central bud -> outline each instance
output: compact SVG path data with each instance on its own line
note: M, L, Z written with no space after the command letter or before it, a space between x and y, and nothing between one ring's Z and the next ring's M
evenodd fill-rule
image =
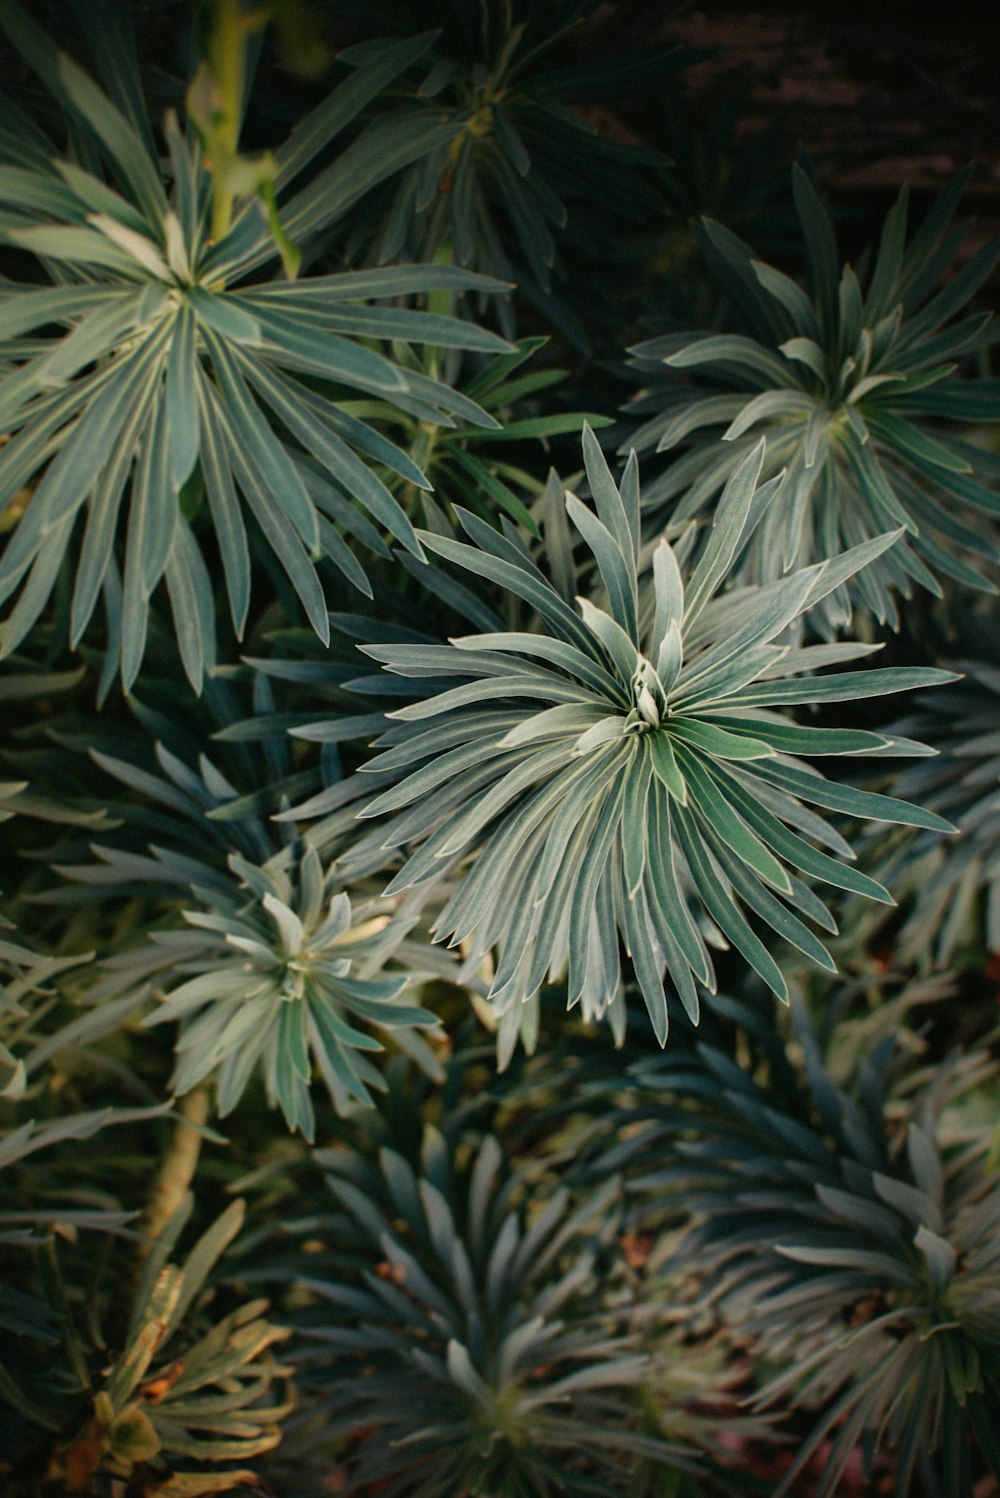
M664 716L669 716L669 709L662 683L651 662L645 656L638 654L636 669L631 682L632 707L627 718L626 731L643 733L660 728Z

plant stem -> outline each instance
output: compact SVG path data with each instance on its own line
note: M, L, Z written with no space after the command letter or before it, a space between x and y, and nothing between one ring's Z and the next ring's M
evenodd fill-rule
M143 1237L138 1250L140 1265L147 1256L153 1244L182 1201L194 1177L202 1140L201 1127L206 1123L209 1110L209 1093L207 1088L199 1086L194 1088L178 1101L178 1110L181 1116L175 1125L170 1143L152 1183L148 1203L139 1225Z
M225 166L236 156L243 94L247 30L241 14L241 0L215 0L216 20L208 46L208 57L216 90L217 106L213 127L213 147L218 159L213 177L212 238L217 242L225 235L231 224L234 194L227 184Z

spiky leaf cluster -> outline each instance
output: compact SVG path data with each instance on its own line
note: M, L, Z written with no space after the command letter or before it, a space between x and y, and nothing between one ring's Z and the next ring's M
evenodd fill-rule
M639 1069L650 1096L638 1104L653 1120L631 1130L627 1148L637 1183L658 1211L674 1194L694 1216L671 1264L680 1273L698 1269L698 1315L712 1314L751 1339L755 1355L777 1370L754 1399L757 1407L792 1407L807 1413L812 1425L778 1491L785 1495L818 1449L824 1452L818 1498L832 1498L855 1447L871 1456L880 1446L895 1453L893 1498L920 1491L956 1498L973 1491L972 1435L990 1471L1000 1476L995 1416L1000 1394L1000 1197L985 1131L964 1124L958 1104L975 1087L995 1091L995 1067L985 1055L956 1056L901 1088L892 1038L861 1062L850 1088L834 1081L807 1026L797 1035L805 1073L781 1055L777 1069L758 1075L705 1045L678 1063L660 1062Z
M168 1261L191 1205L178 1215L154 1244L135 1289L126 1327L114 1325L121 1304L105 1279L83 1313L67 1297L60 1257L52 1240L39 1250L39 1279L50 1318L19 1338L14 1381L0 1366L4 1393L16 1415L8 1423L0 1467L12 1498L38 1491L30 1473L44 1451L46 1483L97 1498L132 1483L158 1498L196 1498L257 1483L247 1464L278 1444L281 1422L293 1405L279 1384L290 1371L276 1362L270 1349L289 1334L266 1320L267 1301L248 1301L212 1323L195 1311L218 1259L243 1224L243 1202L236 1202L201 1236L180 1265Z
M113 98L64 54L12 0L2 19L8 37L50 88L87 144L82 162L59 150L33 123L16 118L0 144L0 239L37 257L52 285L7 283L0 301L1 356L12 364L0 401L0 428L11 436L0 461L0 503L19 517L0 563L0 599L18 598L1 629L0 652L9 654L38 620L67 554L77 557L68 635L78 643L103 597L112 656L129 688L143 657L151 595L165 581L185 669L197 687L216 652L212 568L203 551L203 531L214 530L235 632L242 636L250 604L251 552L260 537L281 564L319 636L329 639L325 597L315 562L324 554L353 586L371 592L364 571L343 534L383 554L382 528L419 553L410 522L368 461L373 456L421 488L428 482L406 453L338 404L345 392L363 392L447 428L458 417L493 423L473 402L377 351L372 342L397 339L498 351L510 346L468 322L400 307L399 298L434 288L470 286L470 276L444 266L387 268L290 280L273 277L279 246L257 195L245 191L225 232L213 240L208 216L214 183L195 131L166 117L167 190L133 61L113 37L108 43ZM304 119L276 154L273 184L284 234L307 247L369 187L459 128L448 124L375 124L319 171L316 162L374 95L427 49L427 36L379 46L359 70Z
M743 579L762 583L889 529L903 527L907 535L816 614L828 629L848 621L852 600L894 626L898 620L894 595L910 596L914 582L940 594L941 576L990 590L998 552L981 517L1000 514L997 460L951 426L1000 420L996 381L955 379L958 362L994 339L987 313L962 313L997 261L998 245L985 245L941 287L965 231L947 229L965 179L960 176L942 193L908 243L906 190L889 213L868 270L840 267L832 225L809 177L796 167L793 184L808 266L804 286L765 262L726 228L706 220L703 231L708 263L733 306L734 320L723 333L671 333L636 346L632 353L654 382L635 406L636 414L654 412L631 437L638 450L684 451L678 461L647 489L646 502L681 520L711 509L719 492L762 433L768 439L767 477L782 472L782 483L739 568ZM695 382L666 384L653 373L664 364ZM986 562L979 572L963 554Z
M801 916L834 930L828 910L796 872L885 901L882 886L813 844L851 858L850 847L811 807L947 830L943 819L895 800L835 784L802 761L802 756L925 752L918 746L867 732L796 725L779 710L786 705L844 701L946 679L926 668L864 670L811 678L806 671L869 653L867 646L795 647L781 639L796 620L890 544L886 536L768 585L717 593L774 496L778 480L757 490L763 447L744 460L726 488L712 528L685 580L674 549L663 539L653 549L650 586L640 588L639 483L634 455L618 490L592 433L586 432L583 451L597 514L568 494L567 513L594 555L607 606L582 598L570 608L518 544L470 516L462 521L476 546L424 533L424 544L451 562L500 584L530 604L545 627L536 633L497 632L463 637L441 646L379 644L366 652L411 682L416 701L396 711L369 770L399 777L362 814L394 816L375 835L387 847L419 846L387 889L390 895L434 881L469 859L435 924L436 936L465 944L469 972L497 948L491 998L501 1018L501 1056L509 1055L525 1010L544 982L568 973L568 1002L592 1018L608 1014L621 1034L625 974L618 949L622 938L659 1042L666 1040L668 986L697 1018L697 985L715 985L702 921L707 917L779 995L787 997L786 981L744 910L826 968L833 961Z
M382 1051L382 1042L358 1024L383 1029L434 1028L438 1021L426 1008L402 1001L408 974L370 976L365 965L378 967L389 915L380 914L360 924L353 920L350 898L323 869L317 853L308 845L293 868L279 858L257 868L234 855L230 862L232 880L228 898L206 890L203 907L183 911L192 932L162 933L157 940L168 977L163 981L164 1001L146 1023L183 1022L173 1083L179 1094L217 1073L218 1110L223 1117L236 1106L253 1072L260 1066L271 1106L280 1105L289 1128L313 1135L315 1119L308 1086L317 1073L336 1105L344 1107L350 1099L371 1102L370 1087L384 1087L383 1078L366 1053Z
M435 1015L404 998L404 989L420 966L418 946L405 940L415 916L379 898L377 888L356 884L348 894L334 865L325 864L315 846L298 838L295 828L261 814L276 799L272 785L241 794L220 766L294 790L313 783L313 775L290 775L286 740L275 745L224 744L216 761L195 752L193 766L186 759L198 737L177 729L169 734L179 753L141 739L127 745L128 758L90 749L97 766L126 789L104 798L114 839L104 829L89 841L87 861L56 863L64 883L44 892L51 903L135 901L142 934L93 967L82 997L92 1012L129 1012L155 992L161 1002L146 1016L145 1025L180 1024L173 1087L180 1095L213 1076L221 1116L231 1113L259 1068L271 1106L280 1106L289 1127L313 1136L314 1120L309 1083L318 1074L338 1109L352 1101L371 1102L370 1089L384 1086L374 1059L384 1046L370 1028L387 1031L433 1070L432 1054L418 1032L437 1027ZM236 716L241 695L211 682L200 716L209 722ZM146 731L165 726L159 713L137 704L137 716ZM402 947L404 961L391 976L381 969ZM271 700L262 677L254 694L258 707Z
M318 1152L341 1213L311 1225L337 1245L329 1267L316 1253L305 1283L315 1302L303 1315L303 1332L317 1347L304 1363L303 1380L316 1386L322 1440L353 1436L349 1473L399 1498L442 1498L460 1491L497 1498L534 1498L556 1490L574 1495L627 1492L636 1458L652 1457L661 1467L684 1463L682 1451L643 1434L634 1392L650 1371L638 1337L627 1329L625 1309L606 1305L597 1266L614 1224L615 1181L576 1203L563 1188L534 1201L530 1178L509 1162L495 1134L455 1143L427 1127L418 1170L394 1149L382 1149L377 1163L348 1150Z
M995 783L995 722L959 688L961 753L935 762L909 734L947 743L945 671L888 672L835 634L852 598L888 618L912 583L972 581L965 558L990 560L997 460L981 427L1000 410L995 382L955 380L957 358L988 374L988 328L962 312L990 252L939 291L961 237L946 229L955 187L907 247L903 204L854 280L804 179L797 188L811 271L800 288L715 227L701 233L724 297L692 272L691 198L752 239L763 199L737 89L717 123L671 106L678 54L654 39L615 49L649 6L525 0L286 0L46 0L37 17L8 0L0 156L0 389L0 981L0 1489L13 1498L190 1498L212 1492L460 1498L698 1498L739 1491L804 1491L824 1460L826 1493L895 1476L898 1498L968 1498L999 1474L995 1068L936 1058L990 1016L976 919L992 804L952 766L972 748ZM639 404L684 451L641 501L634 457L616 483L588 432L580 502L548 466L578 467L561 439L589 408L610 409L623 325L687 331L638 362L652 387ZM498 1078L483 1028L498 1029L502 1064L570 999L582 1020ZM280 1295L301 1397L293 1413L265 1304L250 1298L266 1283ZM892 656L941 665L927 639L963 614L956 592ZM334 46L308 77L290 75L285 37L318 26ZM911 911L953 966L907 982ZM608 357L576 361L568 380L524 360L554 330L551 365L592 336ZM893 1034L929 1065L888 1084L878 1043ZM685 181L662 184L654 146L674 119ZM255 1219L238 1252L219 1258L242 1213L216 1200L252 1191ZM931 687L912 724L894 724L881 693ZM791 191L758 241L785 268ZM968 835L958 883L945 881L949 811ZM740 325L715 338L727 288ZM903 829L854 837L854 816ZM768 985L795 998L796 1036ZM606 1016L620 1049L584 1031ZM821 1062L802 1010L829 1036ZM899 790L893 755L917 762ZM889 888L913 904L885 918ZM193 1252L178 1249L190 1202Z
M558 55L559 46L595 8L591 1L557 0L543 7L515 0L485 6L474 0L414 5L404 0L388 5L389 30L438 26L423 77L393 115L424 137L432 120L450 124L401 175L390 197L383 194L383 215L376 240L380 261L416 256L428 259L447 243L459 264L506 278L517 267L558 321L568 317L564 306L555 312L547 296L568 219L578 240L587 241L587 223L599 225L608 214L634 224L662 212L662 202L651 178L668 164L659 152L600 133L585 112L609 104L614 109L624 91L655 87L682 60L671 44L621 50L598 65L568 61ZM357 18L370 30L373 8L364 4Z
M949 818L960 831L954 842L929 832L889 839L882 866L903 892L911 891L916 899L899 938L904 956L933 953L936 964L948 964L960 942L967 936L981 898L986 944L991 951L1000 951L1000 670L987 660L963 659L948 663L964 678L952 691L920 694L913 710L889 730L918 735L934 744L940 751L935 761L907 767L895 785L901 794Z

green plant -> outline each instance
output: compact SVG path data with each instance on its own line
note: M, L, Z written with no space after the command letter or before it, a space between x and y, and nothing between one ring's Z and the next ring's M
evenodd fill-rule
M925 751L866 732L797 726L773 710L786 704L839 701L946 679L920 666L802 678L811 667L868 654L866 646L796 648L780 641L792 623L890 545L891 534L773 584L715 594L779 486L755 487L765 455L762 443L734 472L704 544L685 579L674 551L664 539L653 549L650 580L641 589L638 467L632 458L618 489L591 432L583 450L597 514L569 494L566 510L595 557L608 609L581 597L575 612L517 544L468 515L460 517L476 547L424 532L422 542L445 559L495 581L525 600L545 623L546 632L474 634L442 646L379 644L365 650L413 685L430 676L432 689L389 716L398 721L378 742L385 750L365 768L400 777L360 814L401 813L375 834L384 847L422 844L387 888L390 895L439 879L475 851L476 856L436 920L435 935L470 944L468 973L498 947L490 997L500 1017L499 1052L507 1060L538 989L568 967L568 1001L590 1018L607 1014L621 1038L623 988L618 933L624 941L658 1041L665 1043L668 1025L665 972L692 1019L699 1013L695 980L711 989L715 981L705 939L688 903L711 920L777 994L788 997L782 973L736 901L823 966L833 967L827 952L792 909L831 929L828 911L786 864L834 885L888 901L876 882L812 847L802 832L842 854L851 850L804 803L867 817L948 829L934 814L831 782L792 756Z
M218 1109L223 1118L235 1108L257 1066L262 1069L271 1106L280 1105L288 1126L312 1137L315 1125L308 1084L316 1071L339 1108L350 1099L371 1102L370 1088L385 1085L366 1053L381 1051L381 1042L357 1024L409 1035L407 1043L432 1066L431 1055L415 1031L437 1026L433 1013L403 998L413 970L381 971L405 937L414 917L359 889L353 902L341 885L335 867L324 867L316 848L289 833L276 837L258 813L257 797L241 798L218 768L202 756L198 773L160 744L152 768L92 751L102 768L143 800L112 803L132 832L129 842L93 843L91 861L56 866L77 885L74 897L180 893L183 909L146 926L145 940L117 952L108 966L95 968L93 983L145 997L153 989L161 1002L143 1021L147 1025L181 1022L173 1090L182 1095L210 1076L217 1078ZM195 857L184 834L193 825L203 844ZM206 816L214 811L228 817L215 825ZM50 898L74 893L59 888Z
M267 1301L248 1301L212 1323L194 1312L206 1280L243 1221L243 1203L235 1203L195 1243L181 1266L167 1261L190 1210L190 1201L162 1234L146 1263L120 1344L106 1338L119 1306L107 1280L100 1287L100 1298L80 1311L71 1305L54 1239L39 1249L37 1275L51 1315L40 1338L22 1337L16 1345L16 1383L3 1374L4 1391L21 1418L13 1431L8 1427L0 1468L12 1484L11 1495L38 1491L27 1475L36 1460L35 1446L44 1454L42 1483L60 1482L70 1492L91 1494L105 1489L97 1483L127 1484L158 1498L199 1498L256 1482L244 1464L272 1447L280 1438L279 1424L292 1406L274 1386L289 1373L268 1351L289 1334L264 1319ZM53 1380L50 1362L57 1347L65 1363Z
M894 1483L896 1498L971 1498L1000 1476L994 860L998 738L989 642L999 462L988 246L964 264L956 179L907 242L905 194L883 224L833 174L831 213L869 253L844 270L811 172L782 173L754 89L707 100L699 56L650 31L646 2L262 0L7 0L0 140L0 1487L13 1498L183 1498L234 1490L250 1497L631 1498L856 1498ZM809 262L801 285L734 239L735 229L787 270L796 217ZM915 582L944 595L932 608L902 610ZM903 719L892 693L922 692ZM644 383L624 421L608 416Z
M271 1105L280 1104L288 1126L313 1137L314 1122L308 1087L316 1069L333 1099L342 1108L349 1099L371 1102L370 1087L383 1088L383 1078L364 1053L382 1050L381 1042L357 1024L393 1031L436 1027L436 1017L422 1006L401 1001L410 975L377 971L393 947L389 913L353 919L350 899L323 870L317 854L307 844L292 878L280 858L258 868L232 858L233 890L228 900L212 897L209 909L184 911L185 919L200 935L156 933L166 978L163 1004L146 1023L183 1021L173 1085L181 1094L218 1070L218 1106L223 1117L235 1107L255 1066L262 1066Z
M860 1445L868 1460L881 1445L895 1453L892 1493L933 1492L956 1498L972 1491L972 1434L990 1471L1000 1475L1000 1454L993 1415L1000 1392L1000 1250L1000 1191L974 1107L961 1108L972 1089L995 1096L996 1067L985 1054L953 1055L929 1072L901 1074L891 1038L862 1061L849 1087L834 1083L809 1028L800 1022L797 1039L805 1061L799 1073L771 1039L757 1049L768 1070L758 1075L713 1048L636 1069L642 1088L634 1115L651 1119L633 1130L628 1150L636 1189L649 1193L654 1210L680 1195L693 1220L671 1260L675 1272L697 1271L696 1316L712 1315L752 1340L755 1357L774 1370L754 1396L755 1407L782 1406L806 1413L811 1426L777 1491L788 1494L817 1449L824 1452L818 1498L835 1493L852 1450Z
M380 525L419 554L411 523L365 459L373 455L419 488L428 482L406 454L340 405L343 392L361 390L444 427L457 415L488 427L493 418L441 383L384 357L371 343L399 338L490 350L508 349L503 339L453 318L402 308L397 299L436 288L499 290L447 266L395 267L283 281L272 276L281 241L247 185L234 213L208 220L213 181L197 139L169 115L165 123L171 190L168 196L144 107L135 61L109 38L107 62L121 102L101 91L14 3L2 18L7 36L47 83L86 140L93 171L62 154L32 127L6 135L0 184L2 241L38 256L54 285L7 284L0 309L0 331L15 369L4 383L0 425L12 438L0 459L0 501L21 509L0 564L0 598L21 593L3 628L0 650L9 655L40 617L67 554L77 555L68 637L79 642L103 594L110 650L127 689L135 681L143 656L151 595L165 581L184 667L197 690L216 656L213 587L199 537L207 524L214 530L237 638L244 632L250 603L251 549L244 508L287 574L316 632L328 639L325 596L314 561L324 554L355 588L371 591L343 531L378 551ZM392 174L450 127L376 124L303 185L303 174L372 96L426 49L427 37L384 47L309 116L276 154L273 184L284 235L306 246L375 181ZM25 341L55 324L65 332ZM119 531L124 532L124 561L117 564Z
M667 163L661 153L607 137L588 116L596 107L617 107L624 91L654 88L686 58L669 43L617 51L612 70L606 57L597 66L559 58L558 49L596 9L593 0L555 0L543 8L518 0L486 5L477 0L434 0L430 6L398 0L379 9L364 4L359 20L371 32L373 13L384 34L430 24L438 26L422 82L392 112L411 129L426 135L429 121L447 121L449 126L402 175L391 199L382 193L380 221L374 227L374 253L380 261L412 256L429 259L448 244L458 264L506 278L513 273L562 321L576 322L577 310L564 304L557 310L547 296L568 224L580 240L599 229L602 216L593 206L635 223L662 213L662 200L654 183Z
M998 514L996 457L949 426L1000 420L996 381L955 379L957 363L995 340L988 313L971 313L954 322L988 277L1000 253L997 244L985 244L942 288L939 284L965 235L947 227L966 178L957 176L931 207L916 233L906 242L908 201L905 189L884 222L876 255L856 271L849 263L839 275L833 227L808 174L796 167L793 186L807 259L806 287L756 257L731 231L707 219L701 227L706 259L732 304L733 324L722 333L673 332L638 345L632 353L647 378L664 363L680 375L691 370L695 384L658 379L633 407L637 415L655 411L629 438L638 451L686 449L680 459L647 487L646 504L678 521L703 514L762 434L768 443L766 476L782 475L778 491L741 563L741 580L762 583L889 529L904 528L906 536L848 585L843 583L814 616L828 633L850 620L852 601L896 627L895 595L911 596L913 581L940 595L940 576L992 591L993 583L955 552L970 552L991 567L1000 556L979 516ZM968 524L954 510L972 510Z
M690 1453L642 1432L641 1407L634 1394L651 1371L639 1337L629 1329L629 1303L612 1295L597 1268L613 1242L615 1181L577 1202L564 1190L538 1192L529 1174L510 1166L498 1138L426 1129L417 1170L396 1149L382 1149L377 1163L345 1149L316 1152L341 1211L309 1226L333 1247L328 1267L320 1253L310 1254L302 1283L313 1304L301 1315L310 1347L301 1377L317 1385L321 1440L348 1437L347 1472L389 1494L444 1498L460 1490L500 1498L629 1491L629 1456L650 1456L661 1466L690 1465Z

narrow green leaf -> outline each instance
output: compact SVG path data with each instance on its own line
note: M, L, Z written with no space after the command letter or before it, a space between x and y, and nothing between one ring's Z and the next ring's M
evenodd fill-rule
M786 1004L789 998L787 984L773 959L751 929L722 884L712 865L711 857L695 825L690 811L678 807L674 814L674 822L677 827L684 853L699 894L712 918L768 986Z
M75 63L64 54L60 54L57 66L61 84L71 102L118 167L150 224L159 223L167 210L167 202L156 160L151 156L138 132L111 101Z
M775 751L765 738L728 731L716 722L676 715L669 718L665 727L667 733L681 745L687 745L720 759L746 761L773 757Z
M428 31L414 37L382 42L377 52L347 80L330 93L323 102L297 123L286 141L275 154L278 168L274 180L274 189L279 192L316 159L330 141L358 116L362 109L397 77L426 53L437 33Z
M942 817L895 798L863 791L853 787L833 784L822 777L785 765L762 763L755 766L754 773L780 788L788 790L805 801L860 818L898 823L903 825L922 827L942 833L952 833L956 829Z
M278 507L286 515L308 549L317 549L319 540L316 512L297 471L284 448L265 421L261 420L260 408L255 404L230 352L214 333L204 330L205 341L218 378L221 397L218 409L232 449L239 452L244 469L253 468L257 476L256 489L267 486L271 508Z
M959 679L956 674L929 667L891 667L839 673L823 677L762 681L749 685L723 700L726 707L764 707L785 704L816 703L872 697L929 686L941 685Z
M670 794L682 805L687 805L687 788L667 733L660 731L643 736L648 742L648 753L652 770Z
M198 458L200 445L199 376L197 366L194 317L186 304L178 310L166 370L165 395L170 451L170 470L173 483L179 490L190 475Z
M595 516L571 493L567 493L566 500L567 513L593 553L608 594L615 620L636 648L638 636L638 601L635 568L631 557L622 552L618 541L601 521ZM631 554L631 539L622 509L619 523L626 533L625 539Z
M242 638L249 606L251 573L248 542L227 456L225 431L216 414L217 395L207 378L199 372L198 390L201 457L207 496L221 556L234 630L238 639Z
M123 586L122 611L123 642L121 667L123 688L129 691L138 673L145 647L149 600L165 569L179 517L178 492L170 480L165 402L160 401L154 409L151 431L145 432L139 456L130 507Z
M708 542L688 582L684 620L685 629L690 630L728 570L740 544L764 460L765 446L762 440L741 463L727 483L718 504Z
M787 873L775 857L768 851L734 809L721 790L720 785L705 772L694 755L678 746L676 756L683 775L693 794L691 805L692 811L710 832L714 832L740 860L785 893L790 893L791 887Z

